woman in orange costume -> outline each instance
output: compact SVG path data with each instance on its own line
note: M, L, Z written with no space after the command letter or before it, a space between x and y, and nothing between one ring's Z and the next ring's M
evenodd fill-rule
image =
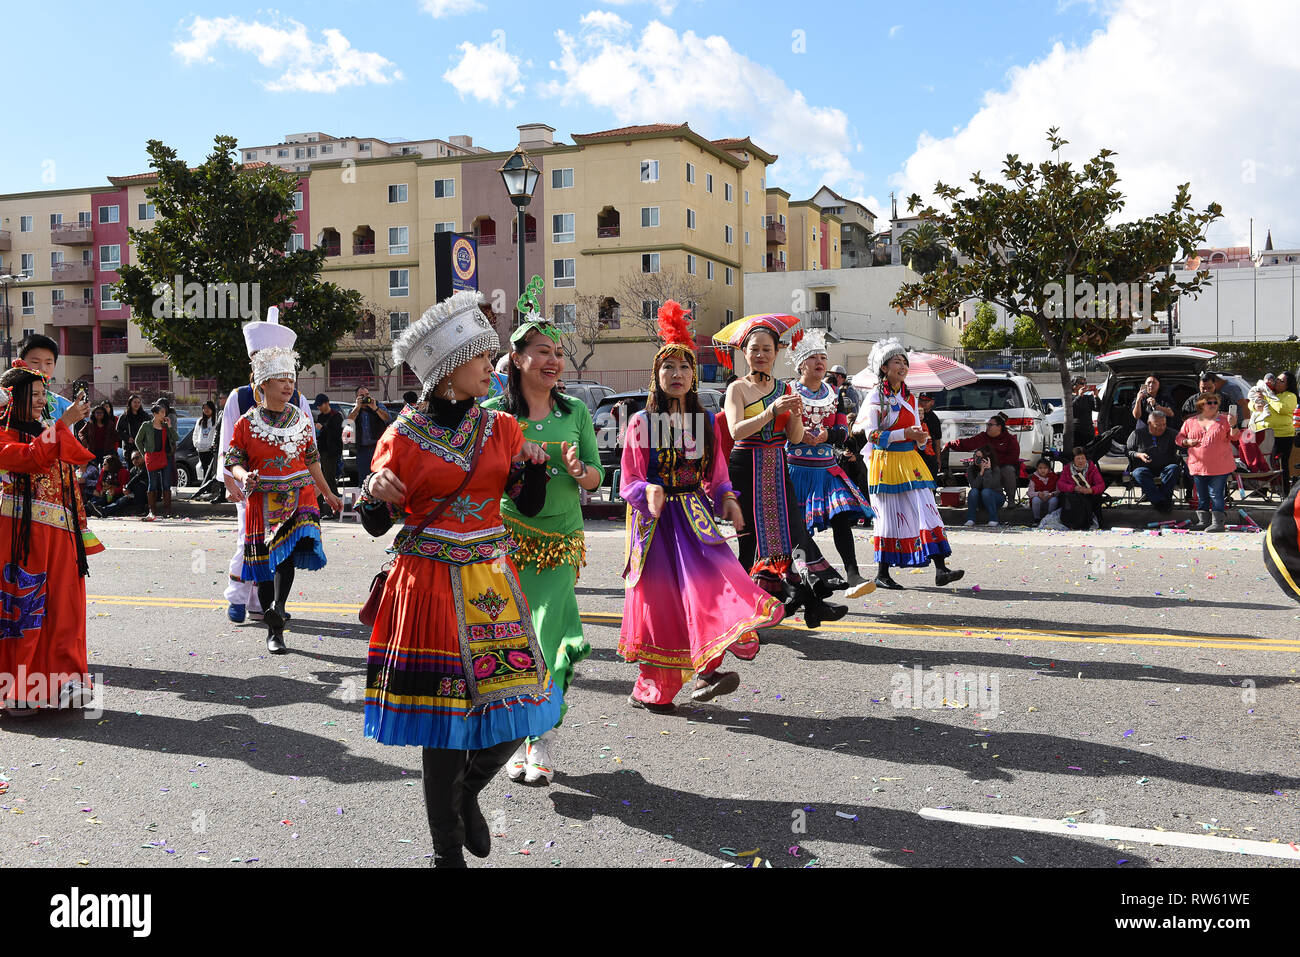
M94 458L75 438L70 428L90 413L86 401L76 401L49 428L40 425L49 378L18 360L0 379L8 401L0 417L0 468L5 470L0 496L0 588L4 597L0 612L0 697L8 717L28 717L47 707L86 707L92 699L87 661L85 577L88 573L87 556L104 550L92 533L81 530L86 520L74 469Z

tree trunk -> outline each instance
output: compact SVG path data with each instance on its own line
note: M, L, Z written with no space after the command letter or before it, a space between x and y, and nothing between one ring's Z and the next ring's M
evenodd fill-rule
M1060 379L1063 391L1064 429L1062 436L1062 452L1068 456L1073 441L1074 427L1071 390L1070 385L1070 371L1064 342L1062 342L1057 354Z

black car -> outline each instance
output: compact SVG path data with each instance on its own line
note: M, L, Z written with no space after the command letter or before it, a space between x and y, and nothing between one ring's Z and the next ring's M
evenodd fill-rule
M612 487L614 472L621 467L624 432L631 417L644 409L647 401L646 390L610 394L601 400L593 414L593 423L596 433L601 465L605 471L605 483ZM717 414L722 412L723 393L710 389L700 389L699 394L700 401L705 410Z

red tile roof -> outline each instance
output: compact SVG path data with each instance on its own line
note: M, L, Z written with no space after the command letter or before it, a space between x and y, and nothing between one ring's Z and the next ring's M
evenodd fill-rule
M622 127L588 134L574 134L575 139L615 138L662 132L679 129L689 129L688 124L654 124Z
M125 183L138 182L157 179L157 171L152 171L144 173L133 174L122 176L111 176L107 177L111 183L117 185ZM240 168L247 169L253 169L269 165L263 161L256 161L242 164Z

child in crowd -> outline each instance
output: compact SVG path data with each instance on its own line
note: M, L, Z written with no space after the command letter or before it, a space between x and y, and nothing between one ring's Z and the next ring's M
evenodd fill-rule
M1043 516L1056 510L1059 506L1059 498L1057 494L1057 477L1053 470L1050 462L1045 458L1040 458L1036 464L1034 473L1030 476L1029 497L1034 521L1039 522Z

